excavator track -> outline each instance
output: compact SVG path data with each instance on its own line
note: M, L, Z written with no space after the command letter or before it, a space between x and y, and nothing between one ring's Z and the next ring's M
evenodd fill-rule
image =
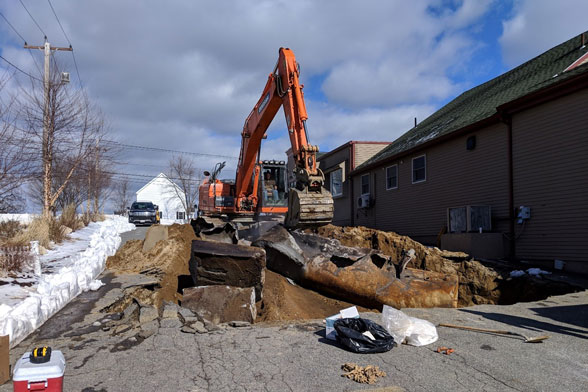
M288 228L309 228L321 226L331 223L333 218L333 198L329 191L321 187L321 192L306 191L306 190L301 191L295 188L291 188L289 192L288 203L288 211L285 218L284 225Z

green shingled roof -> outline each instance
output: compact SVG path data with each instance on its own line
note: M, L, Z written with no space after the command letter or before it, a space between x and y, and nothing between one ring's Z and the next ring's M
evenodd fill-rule
M443 107L393 142L387 147L359 166L356 170L360 170L365 167L413 148L423 143L458 130L482 120L486 119L497 113L497 107L545 87L558 83L572 76L588 71L588 62L569 71L562 72L570 65L588 51L588 45L582 46L582 35L569 40L553 48L533 59L483 84L465 92Z

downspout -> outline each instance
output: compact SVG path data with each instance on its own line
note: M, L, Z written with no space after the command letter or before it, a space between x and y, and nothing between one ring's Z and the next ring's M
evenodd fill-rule
M511 116L503 113L502 120L507 126L507 139L508 173L508 186L509 208L509 257L510 261L515 261L516 257L515 221L514 189L514 176L513 153L513 143L512 120Z
M355 209L354 186L352 177L348 174L355 169L355 144L353 143L351 144L350 155L349 166L350 168L349 173L346 173L349 179L350 195L350 211L351 213L350 226L355 227Z

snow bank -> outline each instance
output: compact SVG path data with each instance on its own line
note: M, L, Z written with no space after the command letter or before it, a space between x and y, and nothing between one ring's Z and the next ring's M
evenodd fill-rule
M18 221L23 224L28 224L38 215L32 214L0 214L0 222L6 222L4 221L14 220Z
M13 306L5 304L0 304L0 335L10 335L10 344L12 348L46 321L50 317L66 305L70 300L84 291L97 289L102 282L94 280L103 271L107 257L115 254L117 249L121 242L120 233L135 229L134 225L128 223L125 217L110 216L103 222L92 223L86 228L72 234L76 242L61 246L43 256L41 261L45 266L55 260L55 256L59 255L60 261L53 264L54 270L37 278L37 284L32 286L29 295L21 301ZM80 241L88 243L84 250L80 250L77 245Z
M526 274L526 273L533 276L537 276L547 274L551 274L551 272L546 271L542 270L539 268L530 268L526 270L526 272L522 270L515 270L510 272L510 276L513 277L520 277Z

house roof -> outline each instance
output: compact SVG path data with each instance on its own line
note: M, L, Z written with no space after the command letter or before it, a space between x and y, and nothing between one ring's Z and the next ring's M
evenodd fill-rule
M390 144L390 142L374 141L355 141L351 140L353 141L349 141L330 151L322 153L317 153L317 160L321 160L326 158L342 150L355 144Z
M138 194L141 192L154 182L159 179L164 179L168 181L172 184L183 194L183 192L180 187L165 174L161 173L155 177L137 191L136 194Z
M574 76L588 72L588 63L580 61L581 65L577 63L580 58L588 53L588 31L567 41L553 48L525 63L481 85L466 91L397 139L388 146L359 166L355 171L358 172L375 165L384 160L392 159L403 152L414 149L423 144L490 118L498 113L498 107L542 89L562 82ZM573 63L576 67L570 67Z

